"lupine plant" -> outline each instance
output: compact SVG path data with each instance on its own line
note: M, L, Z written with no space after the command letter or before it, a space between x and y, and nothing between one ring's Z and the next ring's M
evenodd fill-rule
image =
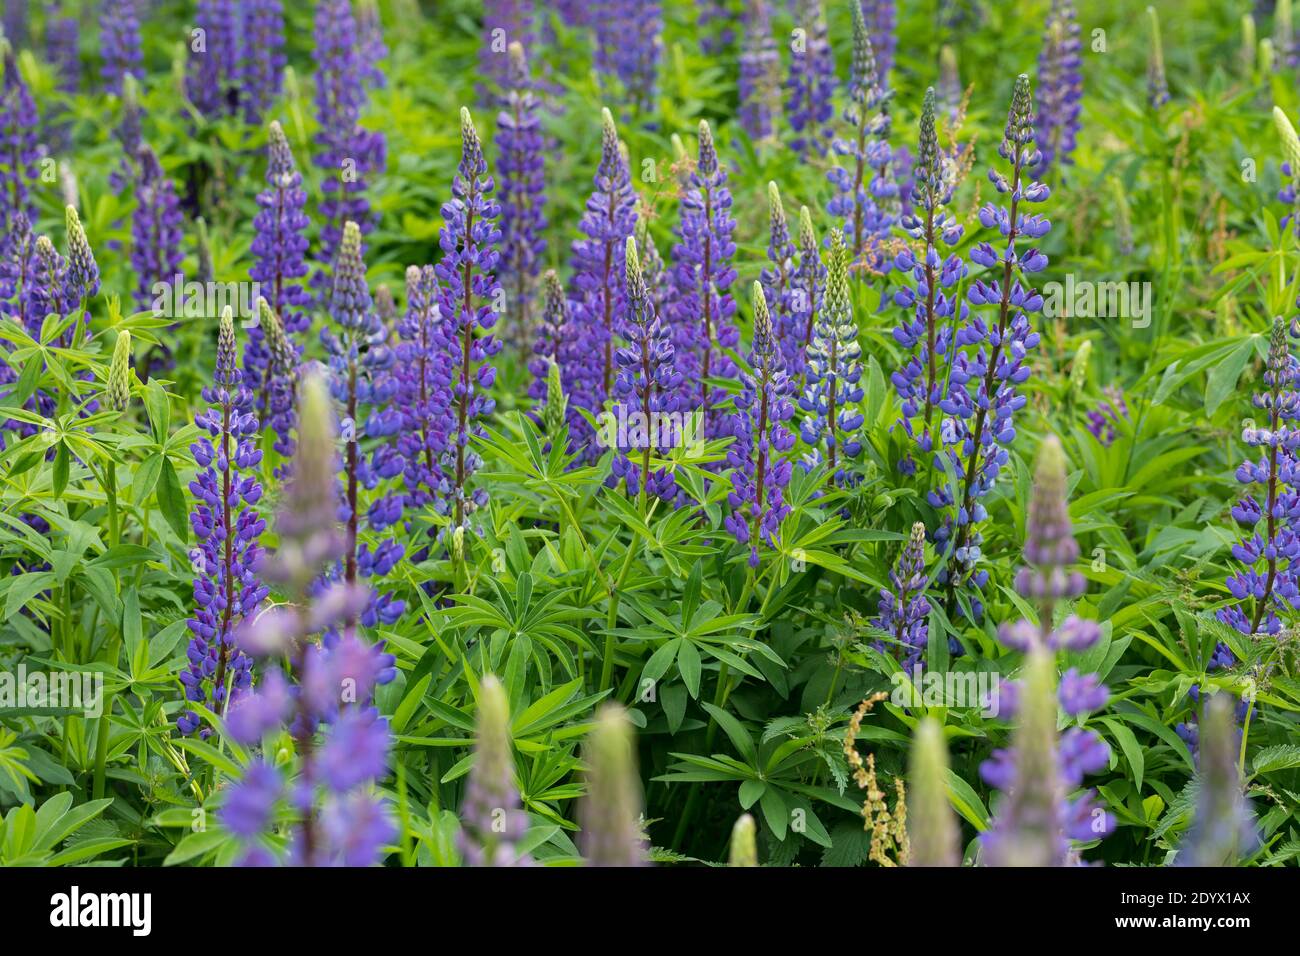
M916 4L862 0L432 4L393 0L17 3L6 4L0 122L0 864L164 867L252 865L838 867L1044 865L1293 867L1300 858L1296 548L1297 170L1292 3L1260 4L1247 21L1204 0L1160 4L1166 48L1143 6ZM155 910L221 940L252 898L175 879L154 888ZM354 881L338 920L280 919L305 948L311 927L404 927L403 880ZM1117 915L1071 895L1071 928ZM900 916L939 897L903 892L889 898ZM29 918L18 891L5 925Z

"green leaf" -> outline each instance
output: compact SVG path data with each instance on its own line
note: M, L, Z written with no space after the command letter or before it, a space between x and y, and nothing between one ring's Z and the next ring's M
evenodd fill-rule
M170 459L164 459L156 491L156 499L166 521L183 543L187 542L189 529L186 502L179 478Z

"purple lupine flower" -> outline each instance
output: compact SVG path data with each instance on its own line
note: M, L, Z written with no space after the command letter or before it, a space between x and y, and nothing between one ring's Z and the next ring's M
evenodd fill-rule
M916 522L895 568L889 573L893 588L880 590L878 617L871 623L891 636L891 641L878 640L874 646L882 652L892 652L909 672L926 652L928 641L928 618L930 606L924 592L927 584L925 569L924 550L926 533L924 523Z
M516 783L509 717L509 705L506 690L495 675L485 674L479 685L475 758L469 774L460 810L461 828L456 842L463 861L472 866L527 866L533 863L531 856L517 847L529 828L527 814L522 810L519 790Z
M388 442L401 429L401 415L393 402L398 383L390 373L395 355L389 344L390 334L374 308L366 278L359 225L350 221L344 225L330 298L330 312L338 331L326 325L319 334L329 358L331 394L342 410L344 445L344 497L339 515L347 530L341 579L351 587L359 577L385 576L403 556L403 547L388 539L373 549L359 541L360 518L359 501L361 487L371 491L402 474L405 463ZM372 531L383 532L401 519L403 499L400 494L386 494L373 501L365 516ZM404 609L404 603L386 594L373 596L362 617L362 623L371 627L379 620L391 625ZM360 448L362 436L380 441L369 459Z
M1018 571L1015 586L1021 597L1037 606L1038 622L1024 620L999 628L999 641L1025 655L1022 681L1005 688L1002 711L1015 711L1019 719L1011 750L997 750L980 768L982 778L1005 793L989 829L980 837L984 861L993 866L1066 866L1081 862L1072 842L1088 842L1108 835L1114 829L1115 819L1096 803L1092 790L1072 799L1084 776L1107 767L1110 748L1096 732L1076 726L1057 736L1057 706L1074 719L1105 705L1109 693L1093 675L1070 669L1054 691L1057 650L1081 651L1096 643L1101 633L1096 623L1072 615L1053 628L1054 608L1082 594L1086 586L1081 574L1070 569L1080 554L1068 514L1066 461L1058 439L1050 434L1042 443L1026 525L1025 565Z
M502 248L500 280L508 295L506 340L525 342L532 329L532 307L540 264L546 248L545 183L543 151L544 139L540 124L540 102L534 93L523 46L517 42L510 44L510 69L506 85L508 92L498 118L498 136Z
M897 17L896 0L860 0L859 11L869 32L871 45L874 51L881 85L887 87L889 74L892 68L897 43L896 22Z
M149 309L154 299L153 287L157 282L170 283L179 272L181 263L182 217L173 181L163 170L154 151L147 145L142 145L136 157L140 173L136 194L137 201L132 220L132 242L130 260L137 277L134 299L139 310Z
M859 7L853 3L853 52L851 81L844 119L848 127L848 137L834 137L830 146L834 155L848 158L849 169L836 164L828 171L828 178L838 191L826 207L829 214L843 219L843 230L851 256L850 268L880 272L887 268L887 260L878 247L887 238L896 218L889 208L896 204L899 189L892 175L889 141L890 121L887 107L890 95L881 85L869 35Z
M363 81L372 88L383 89L386 84L386 77L381 66L381 61L387 59L389 51L383 35L383 26L376 0L360 0L357 13L357 22L359 55Z
M622 88L624 100L631 103L636 117L644 116L649 112L656 96L658 67L662 51L663 14L661 0L602 0L595 12L596 54L595 59L597 70L604 80L617 79Z
M309 273L306 262L308 218L304 211L307 197L288 142L278 121L272 121L268 128L267 188L257 195L258 212L253 221L255 233L251 249L254 261L248 272L277 317L293 354L289 366L273 360L272 348L262 328L253 326L244 353L244 372L256 397L256 411L262 422L276 433L275 449L284 457L292 454L293 404L295 386L292 374L303 351L298 337L309 329L311 297L300 281Z
M46 59L55 66L59 76L58 88L62 91L71 93L79 90L81 79L80 41L80 25L78 17L63 10L61 4L53 4L47 11L45 38L45 49Z
M773 137L776 117L780 111L780 58L772 28L767 0L753 0L745 6L744 33L738 64L737 92L740 103L738 117L742 127L754 142Z
M285 22L282 0L242 0L243 53L238 63L240 95L245 120L251 124L260 124L265 113L281 92L283 73L287 60L285 53Z
M396 347L395 375L397 386L394 400L401 414L401 427L397 435L397 450L404 462L405 505L409 509L433 508L444 514L446 510L446 478L443 466L451 424L451 357L440 328L439 287L435 268L427 266L408 268L406 275L406 310L398 325L399 341Z
M628 238L625 252L629 309L625 330L629 345L616 351L618 371L613 390L617 402L613 413L619 423L627 426L627 440L618 442L607 485L613 487L624 482L629 494L643 494L671 501L678 495L675 478L667 467L651 472L651 456L660 450L660 442L674 443L684 439L673 427L680 411L682 375L677 368L670 330L661 322L640 265L634 239Z
M28 0L8 0L4 6L3 19L0 23L0 33L21 47L27 43L29 38L29 25L31 21L31 13L29 9Z
M557 273L549 269L543 276L543 305L533 344L533 356L528 367L532 377L527 396L539 404L548 398L548 384L551 366L558 365L561 344L569 321L568 301Z
M482 461L470 445L471 436L484 434L479 420L489 417L496 407L490 392L497 369L488 361L501 350L501 342L490 333L498 318L493 306L500 287L495 277L501 234L495 222L501 210L490 194L494 187L475 126L467 109L461 108L462 154L452 186L452 199L442 207L445 225L439 234L443 257L435 269L440 283L440 308L447 349L452 359L452 401L454 421L443 466L449 485L449 510L454 519L453 533L463 534L470 514L487 503L487 489L470 486L470 479Z
M1040 123L1044 173L1055 164L1063 166L1072 164L1080 122L1082 87L1080 27L1077 21L1072 0L1053 0L1039 59Z
M720 437L725 431L726 417L721 409L722 394L711 386L708 379L735 377L737 368L724 350L739 346L739 334L732 322L737 307L730 288L738 275L732 263L736 248L733 236L736 224L731 212L733 202L725 169L720 164L709 123L700 120L698 161L688 177L681 201L682 211L678 230L679 242L674 246L672 276L674 294L672 304L673 342L687 391L685 407L702 409L705 438Z
M241 44L242 32L241 12L237 0L198 0L190 48L188 72L186 83L187 95L198 111L209 119L235 114L239 106L239 70L246 51Z
M504 102L513 86L516 69L510 47L518 43L527 55L535 46L535 35L533 19L533 0L485 0L483 7L483 36L479 52L480 76L491 82L481 90L486 100L495 104Z
M33 336L38 336L42 325L48 315L63 317L68 315L79 305L81 290L71 277L67 261L56 249L47 236L39 236L34 242L30 276L24 295L23 311L26 318L28 330ZM69 337L65 336L62 344L69 345Z
M281 781L273 779L259 760L249 764L241 780L227 791L221 821L249 846L273 821L272 810L282 794L289 794L294 822L286 860L270 858L265 850L251 847L244 864L279 862L310 866L374 864L397 832L386 803L372 793L372 783L386 774L392 739L387 722L369 702L376 686L395 678L394 658L379 645L370 645L356 633L356 618L372 598L365 587L340 582L310 595L311 582L343 556L345 541L336 524L335 434L327 384L313 371L304 380L299 406L299 440L276 522L280 546L261 568L266 578L287 586L289 603L244 620L237 637L241 650L250 655L289 659L296 688L270 667L256 687L231 705L225 729L238 742L251 746L276 729L288 729L295 741L295 757L274 769ZM353 224L349 245L360 243ZM322 631L326 638L318 645L311 636Z
M784 456L795 444L796 438L788 424L795 411L789 397L795 387L784 369L761 284L755 281L753 288L755 317L750 362L752 372L740 372L742 390L735 400L736 411L732 418L730 433L736 437L727 453L726 461L731 470L732 490L727 496L731 511L725 520L726 526L741 544L750 547L749 565L756 568L759 562L759 541L775 546L780 523L790 510L782 495L791 477L791 464Z
M1247 491L1232 509L1232 516L1243 529L1242 538L1231 551L1244 567L1227 578L1226 585L1236 602L1220 609L1216 615L1221 622L1246 635L1277 635L1283 627L1277 612L1300 608L1300 590L1292 564L1300 555L1300 541L1292 527L1300 515L1300 493L1295 489L1300 470L1295 457L1300 445L1300 432L1293 423L1300 419L1300 395L1296 391L1300 365L1288 347L1285 320L1279 317L1274 322L1263 389L1253 396L1253 403L1268 419L1262 428L1251 422L1243 429L1243 442L1262 451L1260 461L1247 460L1237 469L1236 477L1244 486L1259 485L1260 492ZM1219 647L1215 663L1232 663L1232 653L1224 646Z
M865 419L857 405L863 399L861 352L849 291L848 270L848 250L840 233L834 232L829 253L829 271L823 307L819 311L812 340L807 349L806 387L799 399L799 407L805 413L800 423L800 434L811 450L803 465L810 470L825 462L836 484L847 487L856 481L848 462L861 454L862 444L858 433Z
M774 182L768 182L769 220L768 265L763 268L760 279L773 321L775 332L787 369L800 363L792 362L792 342L802 343L802 329L797 326L793 308L796 249L792 238L778 187Z
M807 207L801 207L799 238L800 261L791 279L791 308L793 335L784 337L781 343L786 369L793 379L801 382L807 370L807 352L812 342L818 316L823 306L827 274L827 269L822 260L821 252Z
M100 49L103 60L101 75L109 92L120 95L124 77L129 74L140 80L144 78L143 58L138 7L138 0L101 0L99 5Z
M1157 110L1169 101L1170 97L1165 69L1158 13L1153 6L1148 6L1147 10L1150 36L1150 45L1148 55L1147 82L1147 98L1150 106Z
M558 351L565 393L570 397L570 441L583 460L591 461L600 456L591 428L578 409L582 408L599 415L612 389L615 371L614 339L624 328L627 306L625 252L627 239L634 234L636 219L636 196L631 183L627 160L621 149L612 114L602 109L602 147L593 191L587 199L579 227L585 237L574 241L572 248L574 264L570 323Z
M891 377L902 403L902 423L908 435L915 440L924 460L929 461L935 448L933 431L934 413L943 396L943 383L947 380L946 365L950 364L954 349L952 327L967 322L968 306L947 292L968 274L966 264L955 252L941 259L940 244L951 247L961 240L964 227L944 209L953 194L951 166L945 163L937 140L935 91L931 88L926 91L921 119L918 159L915 168L915 196L922 210L900 218L900 226L910 239L921 242L920 255L907 248L895 258L894 269L902 277L910 273L914 284L903 285L894 294L895 305L913 310L911 318L904 315L893 331L894 339L909 352L903 364ZM916 465L909 452L899 465L903 473L914 473ZM953 323L954 310L959 310L959 323Z
M121 195L129 184L134 184L139 177L138 168L140 150L144 144L142 134L142 109L139 102L139 86L134 76L126 75L122 85L120 119L112 134L122 147L122 158L109 174L108 183L115 195Z
M698 35L701 52L707 56L719 56L735 43L735 35L732 25L733 13L729 10L727 0L699 0L696 15L696 31ZM716 30L712 27L714 23L721 24Z
M13 48L0 37L0 58L3 62L3 83L0 87L0 143L4 143L0 155L0 231L9 231L20 212L31 222L35 219L36 213L31 194L38 177L37 163L41 157L41 148L38 140L39 120L32 95L18 68Z
M321 229L317 260L324 271L333 265L345 221L356 222L364 235L374 227L374 217L364 194L367 176L382 171L386 161L386 140L382 132L370 132L360 126L360 115L367 98L365 83L359 82L364 70L351 0L320 0L316 7L314 25L315 52L317 65L315 101L320 149L313 159L323 173L322 187L326 195L320 205ZM314 275L312 283L328 287L323 270Z
M189 520L197 542L189 555L195 575L193 587L196 612L187 622L192 635L187 654L189 666L181 676L187 700L202 703L221 715L251 686L251 659L240 650L233 638L242 621L254 615L269 591L256 574L261 548L258 540L266 525L257 508L263 492L255 472L263 456L257 443L258 421L253 409L253 397L238 367L232 309L228 305L220 317L214 385L204 387L202 397L208 406L195 417L195 425L204 433L189 447L200 470L188 487L196 500ZM197 714L188 709L176 720L179 731L188 736L202 724Z
M811 146L818 154L825 154L832 130L828 127L834 112L832 99L836 85L834 54L829 41L829 30L825 19L821 0L798 0L796 11L796 31L787 85L786 113L795 137L790 140L790 147L802 155Z
M1019 250L1021 239L1038 240L1050 230L1050 222L1040 214L1025 212L1021 203L1041 203L1049 197L1049 187L1031 178L1042 157L1035 145L1033 99L1028 77L1022 74L1016 79L1009 116L998 154L1011 166L1009 178L991 167L989 177L998 193L1009 197L1006 208L989 202L978 213L983 228L997 228L1003 240L1000 252L989 241L976 244L970 254L971 261L989 270L967 290L970 305L995 307L992 324L976 313L958 328L947 393L938 406L943 415L940 434L947 465L936 463L936 476L951 472L957 480L944 482L928 493L931 504L945 512L944 522L935 532L935 540L950 558L940 580L948 587L948 613L955 611L957 590L968 587L977 592L987 579L987 571L980 566L982 535L977 527L987 517L982 501L1010 458L1006 447L1015 439L1014 415L1028 400L1016 390L1032 373L1025 359L1040 339L1030 322L1030 314L1042 310L1043 296L1028 283L1028 276L1047 267L1047 257L1035 247ZM977 593L969 594L970 612L977 619L983 610Z
M1128 418L1128 409L1122 392L1117 386L1107 386L1103 391L1104 399L1098 402L1096 407L1087 412L1087 430L1096 437L1103 447L1109 447L1117 439L1121 421Z
M19 211L12 219L5 235L0 238L0 316L8 316L26 328L26 304L34 266L34 249L35 239L30 220L25 212ZM7 369L7 363L0 363Z
M1233 707L1225 694L1215 694L1205 701L1200 737L1203 744L1199 749L1197 802L1192 824L1178 851L1176 861L1179 866L1232 866L1259 847L1259 836L1250 802L1245 796L1238 769L1241 735L1233 718Z

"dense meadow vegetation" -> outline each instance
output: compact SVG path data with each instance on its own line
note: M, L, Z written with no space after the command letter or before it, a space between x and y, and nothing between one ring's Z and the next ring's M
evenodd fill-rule
M1290 3L886 0L358 0L5 0L0 125L0 863L11 865L727 865L741 866L1294 865L1300 858L1300 277L1300 49Z

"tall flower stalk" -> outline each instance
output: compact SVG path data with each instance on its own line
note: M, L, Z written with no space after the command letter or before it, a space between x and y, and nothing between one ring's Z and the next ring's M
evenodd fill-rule
M1197 801L1192 824L1178 852L1177 865L1203 867L1233 866L1256 849L1259 843L1253 812L1245 796L1238 767L1239 733L1233 714L1233 707L1226 695L1216 694L1205 701L1204 712L1200 721Z
M826 463L836 484L847 486L854 482L848 463L860 454L863 445L857 434L865 418L856 405L863 399L861 351L849 293L849 252L840 233L834 232L829 253L829 272L825 297L807 353L806 388L798 401L804 414L800 424L801 435L811 450L806 462L811 468Z
M497 372L489 360L500 351L501 343L491 334L498 317L493 307L500 287L495 276L499 255L500 232L495 223L501 209L491 196L494 186L469 110L461 108L462 155L452 186L452 199L442 207L445 224L439 236L444 255L436 269L440 285L440 310L453 365L452 392L453 423L446 465L454 530L466 528L468 516L487 503L486 489L471 488L470 481L481 460L470 446L471 436L482 434L481 420L491 415L496 405L489 392Z
M922 211L902 216L899 224L909 238L920 243L919 253L906 248L895 258L894 269L902 276L910 275L912 282L901 286L894 294L894 304L913 311L910 320L905 314L893 331L894 339L909 352L905 362L891 377L902 404L902 425L928 464L936 447L933 430L936 409L942 399L948 371L939 362L951 359L955 346L955 327L967 320L968 307L949 292L968 272L959 254L942 255L942 246L954 246L963 236L963 226L944 209L952 197L954 182L950 165L946 163L939 145L936 126L936 97L933 87L926 90L921 117L918 158L914 168L915 180L914 196ZM915 472L915 462L909 453L900 465L905 474Z
M257 445L258 424L251 394L238 367L232 309L227 306L220 318L214 384L203 389L203 399L209 406L197 415L194 423L204 434L189 447L200 470L189 486L196 502L189 519L198 544L189 553L196 576L194 582L195 615L187 621L192 635L187 654L189 663L181 678L188 700L203 703L220 715L251 686L251 660L236 644L235 635L242 622L255 613L268 592L257 572L265 521L256 509L263 492L255 472L263 456ZM180 715L176 723L182 735L193 733L202 723L192 709Z
M153 287L157 282L170 283L179 272L181 262L182 216L173 181L162 168L154 151L147 145L142 145L137 156L140 177L136 192L137 201L132 220L132 241L130 260L136 274L135 301L138 310L149 309L154 299Z
M1014 414L1027 400L1016 388L1029 377L1028 352L1038 344L1039 336L1030 323L1030 315L1042 309L1043 298L1028 282L1028 276L1047 267L1047 257L1035 247L1020 250L1021 241L1039 239L1050 230L1050 222L1040 214L1026 212L1025 205L1045 202L1051 190L1031 177L1042 157L1035 145L1033 100L1028 77L1022 74L1015 82L1011 106L999 154L1010 167L1010 176L991 168L989 177L998 193L1008 197L1006 207L988 203L979 211L980 224L1001 234L1001 252L988 242L978 243L970 253L971 260L993 273L992 279L978 278L967 292L969 303L994 308L989 324L977 313L959 327L954 344L958 349L949 372L949 391L939 407L945 416L940 433L945 447L935 473L954 475L929 493L930 503L946 512L944 523L936 532L936 540L951 557L941 580L946 584L949 615L957 607L956 594L968 585L978 592L988 577L980 566L982 535L978 528L987 515L982 502L1010 457L1006 447L1015 439ZM968 594L972 616L977 618L983 610L977 592Z
M882 86L870 37L860 7L854 2L852 71L844 120L848 128L848 138L837 137L832 140L832 153L848 160L849 169L835 164L827 176L838 192L826 206L831 215L841 218L853 269L880 272L888 262L877 246L887 237L895 218L889 207L897 202L898 188L891 171L889 94Z
M832 100L836 86L834 55L829 40L829 31L824 14L821 0L796 0L796 30L789 73L786 83L786 116L795 135L788 143L799 154L805 153L810 147L820 154L825 154L831 131L826 125L832 120L834 109Z
M1296 389L1300 366L1288 347L1286 321L1280 317L1274 319L1263 389L1253 396L1253 404L1267 419L1261 428L1251 423L1242 431L1246 445L1260 450L1260 461L1245 460L1236 471L1237 480L1249 489L1231 510L1234 518L1244 531L1231 553L1243 566L1227 578L1226 586L1237 602L1221 608L1216 615L1219 621L1246 635L1277 635L1283 627L1278 613L1300 609L1300 592L1293 563L1300 555L1300 541L1292 526L1300 514L1300 492L1296 491L1297 468L1296 457L1300 436L1295 424L1300 418L1300 396ZM1218 662L1230 663L1233 655L1224 647L1219 647Z
M700 121L698 162L688 178L682 201L679 241L673 249L673 308L674 339L692 408L703 409L705 436L715 437L724 431L719 397L708 379L734 377L736 367L723 350L737 347L740 336L732 322L737 307L730 290L737 274L732 262L736 247L733 238L736 223L731 213L732 199L726 171L721 167L709 124Z
M479 684L475 759L469 775L460 812L462 828L458 836L458 846L462 857L468 864L476 866L527 866L533 863L531 856L517 847L528 828L527 815L523 812L515 774L510 727L509 703L506 690L497 677L487 673Z
M1149 105L1154 109L1158 109L1168 102L1170 97L1166 75L1158 13L1153 6L1147 6L1149 34L1149 44L1147 78L1147 96Z
M296 368L302 349L299 339L311 326L307 310L312 300L301 280L307 276L306 252L309 244L305 234L309 221L305 213L306 194L289 145L278 120L270 122L266 189L257 195L258 212L253 223L255 233L251 249L255 261L248 271L278 319L293 355L286 368L285 356L279 362L262 326L251 328L244 355L245 370L255 391L257 413L276 434L276 451L285 456L292 454L293 404L295 389L291 376L284 375Z
M507 77L507 95L497 119L499 160L502 251L500 278L507 292L506 339L524 343L532 328L532 309L541 261L546 249L545 184L543 149L544 138L540 123L540 102L534 92L523 45L514 41L509 48L510 68Z
M628 345L618 350L616 358L619 369L613 389L618 404L614 413L620 422L632 422L627 441L621 442L611 468L610 484L624 482L629 492L671 500L677 496L674 476L667 468L651 471L651 459L665 438L671 443L684 437L665 425L673 420L680 407L681 374L677 367L669 329L661 322L641 268L634 239L628 238L626 252L629 313L626 334Z
M662 51L663 16L661 0L601 0L595 13L596 65L602 77L617 79L622 88L625 101L631 103L635 115L640 118L649 112L656 96L658 67Z
M644 865L646 861L645 839L641 831L642 803L632 726L625 710L617 704L607 704L597 713L595 723L584 747L585 763L589 769L586 777L587 791L580 808L581 829L579 844L588 865L598 867L623 867Z
M920 661L927 650L929 603L925 595L927 580L925 572L925 525L917 521L912 527L910 535L896 566L890 573L892 588L881 589L878 615L873 624L893 639L888 643L882 639L874 645L882 652L892 651L908 671Z
M765 140L773 136L781 108L780 97L780 57L772 29L768 0L747 0L744 19L744 32L738 64L737 92L740 104L738 115L742 127L753 141Z
M1025 564L1016 575L1016 591L1037 610L1037 622L1026 619L999 628L999 641L1025 655L1020 684L1002 686L1000 714L1012 711L1018 720L1010 750L997 750L979 769L985 781L1005 792L989 829L980 836L984 863L995 866L1066 866L1080 863L1073 842L1089 842L1106 836L1114 830L1115 819L1096 803L1092 790L1075 797L1084 776L1101 770L1109 763L1109 745L1095 732L1076 725L1058 735L1057 706L1075 720L1106 705L1110 693L1095 676L1068 669L1057 686L1055 657L1059 650L1082 651L1095 644L1101 634L1096 622L1070 615L1053 627L1054 615L1061 604L1082 594L1086 585L1080 572L1070 570L1080 553L1071 528L1066 497L1066 462L1058 439L1050 434L1040 449L1026 527Z
M1054 0L1048 18L1038 66L1041 109L1040 139L1043 153L1043 172L1053 168L1072 164L1080 125L1082 86L1080 29L1072 0Z
M752 372L741 372L742 391L735 399L736 410L732 418L730 432L735 438L727 453L727 464L731 470L732 490L727 497L731 510L724 523L740 544L750 547L749 566L758 567L760 542L776 547L780 523L791 510L784 500L784 491L791 477L791 465L785 454L793 448L796 439L788 424L795 411L790 400L794 385L785 371L760 282L753 283L754 320L753 341L749 359Z
M103 60L101 74L108 92L121 94L124 77L131 74L138 80L144 77L139 11L140 0L103 0L99 5L99 47Z
M807 357L824 300L828 270L824 262L808 208L801 206L798 242L799 252L799 263L792 277L791 304L793 335L784 337L781 344L788 374L797 382L802 381L807 369Z
M286 41L284 14L282 0L242 0L242 28L245 44L238 65L240 88L240 100L246 121L252 124L258 124L281 92L287 59L284 50Z
M897 42L896 22L897 18L896 0L860 0L856 5L869 32L870 41L875 53L881 85L888 86L888 76L892 68Z
M371 599L365 587L337 582L322 590L313 586L320 573L342 556L344 542L336 519L335 432L327 387L318 373L310 373L304 381L300 403L300 437L277 517L278 551L262 565L266 578L279 584L290 601L246 620L238 633L239 646L247 654L268 660L256 688L230 707L225 728L233 739L251 748L272 734L289 731L293 751L273 763L256 756L245 768L241 779L228 789L218 815L225 828L244 842L244 865L370 865L380 861L384 848L398 834L385 801L373 792L373 784L386 775L392 739L387 723L370 702L375 688L395 678L394 657L366 641L356 631L357 616ZM272 852L264 835L274 827L282 805L290 820L288 853ZM287 659L290 669L286 678L271 661ZM324 639L318 644L312 637L323 631Z
M16 226L16 217L21 213L30 222L35 219L36 211L32 199L32 190L38 180L37 164L40 157L39 122L35 104L30 91L18 68L14 52L8 41L0 37L0 60L3 70L3 80L0 86L0 229L7 233Z
M583 408L598 415L612 390L615 372L615 336L621 333L626 319L627 305L625 252L627 239L633 236L636 222L636 199L625 154L621 150L612 114L606 109L602 111L602 136L601 155L595 178L595 188L587 200L579 226L585 237L574 242L572 250L573 262L571 332L565 335L559 351L565 389L571 398L570 431L575 448L587 461L599 456L591 427L576 409Z
M243 33L242 12L236 0L201 0L197 3L186 85L188 97L198 111L210 119L235 114L239 108L240 89L239 72L246 51L241 41Z

